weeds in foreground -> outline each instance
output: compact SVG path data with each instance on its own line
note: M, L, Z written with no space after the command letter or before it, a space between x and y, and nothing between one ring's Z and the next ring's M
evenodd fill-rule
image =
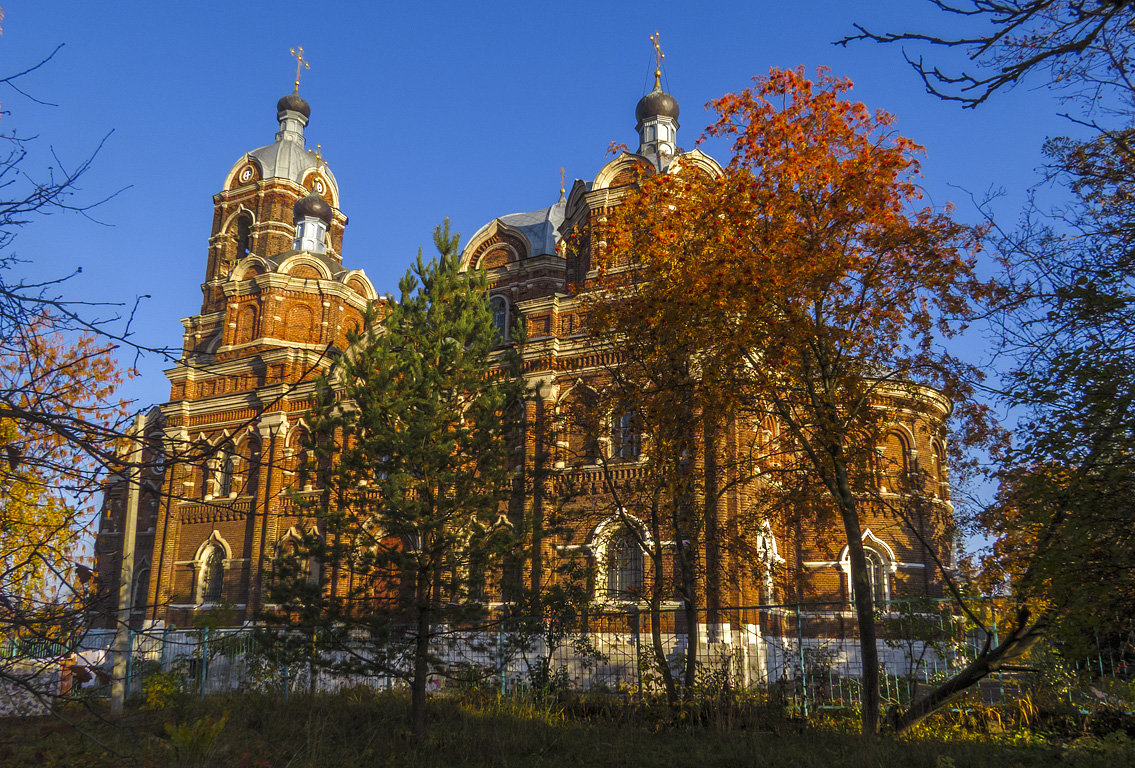
M1017 716L974 707L927 720L915 733L864 747L858 738L854 711L820 711L805 721L774 699L741 698L690 704L675 712L661 699L630 702L610 694L566 697L501 696L494 690L470 689L457 696L431 700L427 736L419 749L412 747L407 727L409 702L402 694L355 688L332 695L294 696L288 701L264 693L180 702L181 715L167 727L172 711L131 710L121 724L113 725L85 712L68 712L115 751L109 753L51 719L23 720L18 734L0 722L0 763L6 766L139 766L145 768L203 765L248 768L292 768L379 765L431 768L435 766L585 766L666 765L674 768L733 765L833 768L901 765L916 768L962 768L993 765L1022 768L1061 765L1116 768L1135 765L1134 720L1120 713L1075 721L1074 713L1029 713L1034 729L1007 729ZM1059 736L1038 729L1047 725L1059 726Z

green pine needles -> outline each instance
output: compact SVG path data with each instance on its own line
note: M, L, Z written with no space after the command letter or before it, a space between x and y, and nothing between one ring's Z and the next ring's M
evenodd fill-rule
M278 607L271 616L278 625L303 626L306 632L291 631L285 646L315 665L401 678L412 684L412 727L417 738L424 730L424 700L436 660L446 653L445 632L476 630L486 616L486 595L499 590L508 555L518 550L517 536L523 522L509 519L508 504L520 465L521 428L526 390L515 350L502 348L490 308L485 274L461 270L458 235L450 235L448 220L433 233L439 256L425 264L420 254L400 284L400 296L370 310L366 323L317 390L310 417L313 469L321 494L295 498L317 522L317 531L305 539L301 550L279 557L271 599ZM316 657L315 643L296 640L299 635L332 642L338 650Z

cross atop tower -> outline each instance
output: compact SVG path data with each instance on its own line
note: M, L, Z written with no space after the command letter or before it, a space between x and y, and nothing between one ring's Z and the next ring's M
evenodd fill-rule
M301 69L310 69L309 62L303 56L304 50L302 46L290 49L290 54L297 59L297 66L294 86L295 86L294 93L298 94L301 74Z
M560 200L564 199L565 193L565 168L561 167L559 171L560 175Z
M655 89L660 91L661 87L660 79L661 77L661 65L662 61L665 57L660 45L660 33L657 30L650 38L655 50L656 64L656 68L654 73L655 77Z

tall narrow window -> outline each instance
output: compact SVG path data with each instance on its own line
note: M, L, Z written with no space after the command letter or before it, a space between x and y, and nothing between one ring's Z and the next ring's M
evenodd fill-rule
M621 527L608 538L605 551L606 583L606 596L613 599L631 599L640 596L643 590L643 554L635 535L625 527Z
M222 498L230 496L233 490L233 483L235 468L234 462L231 456L224 458L220 468L218 480L218 496Z
M247 216L239 216L236 226L236 240L237 244L236 255L236 259L239 260L250 254L251 226L251 222Z
M931 476L929 480L929 485L932 496L945 499L949 497L948 490L948 480L946 470L946 459L944 445L936 439L932 445L932 459Z
M219 603L223 594L224 566L224 553L221 547L215 543L210 545L204 554L199 573L199 603Z
M239 454L242 458L243 471L239 478L238 493L250 496L255 494L257 489L260 454L260 440L256 434L252 434L245 441L239 450Z
M627 410L619 416L616 427L615 442L615 457L623 459L637 459L641 452L641 443L637 414L633 411Z
M509 339L509 311L508 300L502 296L493 296L490 300L490 304L492 312L493 325L496 329L500 339L505 340Z
M864 552L867 569L867 574L873 601L877 605L886 601L888 593L887 584L887 574L885 562L881 554L873 548L865 547ZM854 588L848 591L854 601Z
M296 475L296 480L295 487L306 491L311 490L316 486L317 473L315 463L312 459L311 452L305 447L299 449L297 454Z

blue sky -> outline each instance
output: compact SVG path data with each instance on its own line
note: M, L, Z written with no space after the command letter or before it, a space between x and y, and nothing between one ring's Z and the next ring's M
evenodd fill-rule
M634 105L652 83L653 51L647 36L658 29L666 53L664 85L681 103L680 145L691 148L710 118L703 105L774 66L824 66L855 81L854 97L898 116L898 131L927 146L923 167L928 200L938 206L954 200L962 218L977 220L968 196L1004 187L1001 211L1010 222L1035 174L1044 138L1073 131L1050 92L1027 83L974 111L930 98L895 47L831 45L857 22L878 28L942 30L945 20L917 0L850 2L712 2L434 3L430 4L243 2L56 2L52 0L5 0L0 70L7 74L30 66L63 43L53 60L21 82L23 88L52 107L0 89L0 131L39 136L25 169L38 172L52 162L50 149L67 165L81 162L110 134L83 183L80 200L95 200L127 187L89 217L61 214L38 220L24 229L14 245L27 273L47 279L83 269L64 289L73 299L129 302L145 294L137 319L137 341L151 346L179 345L180 319L199 310L214 192L242 153L273 141L276 99L291 90L295 66L288 49L302 44L311 63L300 90L312 107L308 147L318 144L340 183L343 211L351 218L344 243L344 264L365 269L381 292L393 291L419 246L429 247L432 228L445 216L466 236L497 215L543 207L557 199L561 165L571 179L591 179L606 160L609 142L634 143ZM165 361L149 355L127 392L142 404L166 399ZM725 162L727 153L711 144L705 149Z

